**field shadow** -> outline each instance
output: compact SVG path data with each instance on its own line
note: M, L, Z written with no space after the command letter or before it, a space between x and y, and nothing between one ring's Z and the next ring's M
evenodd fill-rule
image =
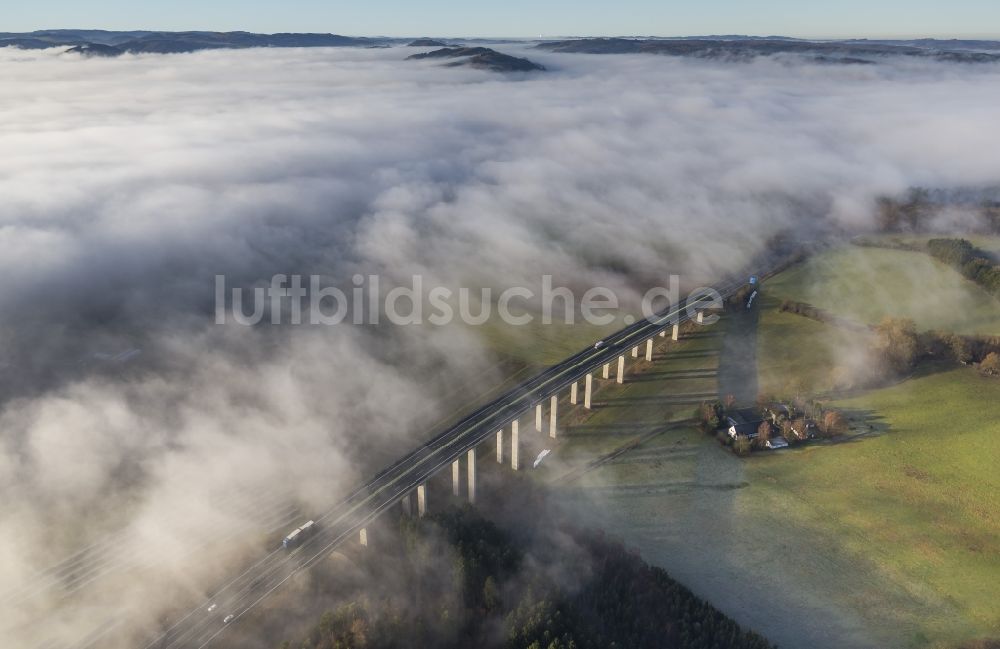
M717 350L686 350L680 351L655 352L653 356L654 360L662 360L669 361L672 359L685 359L702 358L717 357L721 353Z
M562 435L567 436L579 437L588 436L623 436L627 435L631 436L648 431L652 427L663 424L660 422L637 422L635 423L582 424L568 426L561 431Z
M718 372L719 397L723 399L730 395L734 396L738 404L749 404L755 402L758 394L757 343L757 333L759 318L759 301L750 311L742 310L734 313L729 321L728 334L723 340Z
M673 395L638 396L632 397L623 396L601 401L595 402L595 406L605 408L618 408L633 405L679 405L698 404L707 399L715 398L715 392L698 392L694 393Z
M718 376L718 369L700 369L698 370L682 370L645 372L632 377L631 382L650 382L668 380L676 380L706 378L714 378Z
M712 338L716 338L722 336L723 332L719 330L712 330L710 331L699 331L687 333L680 336L680 340L694 340Z

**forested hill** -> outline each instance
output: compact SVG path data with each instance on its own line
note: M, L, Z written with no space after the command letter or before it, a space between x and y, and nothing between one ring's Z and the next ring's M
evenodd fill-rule
M450 509L418 521L401 518L393 548L384 547L363 557L387 571L380 577L372 577L364 593L329 610L303 638L281 644L282 649L361 649L413 647L499 649L764 649L772 646L766 639L741 627L658 568L647 565L641 557L599 533L553 524L550 516L524 516L521 523L539 522L532 530L506 529L467 507ZM396 555L398 563L385 558Z

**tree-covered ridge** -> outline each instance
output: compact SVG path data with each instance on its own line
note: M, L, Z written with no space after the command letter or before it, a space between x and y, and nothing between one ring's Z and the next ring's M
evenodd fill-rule
M956 269L964 276L977 284L996 297L1000 297L1000 266L990 254L978 249L969 240L941 238L930 240L927 245L931 255Z
M418 520L400 518L398 545L404 559L397 567L396 594L379 593L379 584L325 615L300 643L285 642L282 649L385 649L409 647L504 649L671 649L763 649L771 646L763 637L742 628L658 568L649 566L636 554L598 533L560 526L559 534L535 530L515 536L469 507L449 510ZM552 522L533 516L537 523Z

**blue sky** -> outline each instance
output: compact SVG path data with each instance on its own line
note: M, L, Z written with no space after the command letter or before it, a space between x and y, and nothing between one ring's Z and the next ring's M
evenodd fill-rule
M482 35L487 36L621 35L772 34L812 37L885 36L1000 37L1000 2L993 0L843 0L834 1L774 0L753 2L745 0L620 0L616 2L589 0L495 0L485 3L449 0L358 0L350 3L334 0L109 0L38 0L14 2L3 10L0 31L20 31L59 27L122 29L184 29L329 32L353 35L434 36Z

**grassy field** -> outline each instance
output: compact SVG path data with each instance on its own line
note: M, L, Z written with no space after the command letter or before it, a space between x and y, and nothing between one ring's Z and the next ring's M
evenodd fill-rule
M762 392L775 395L802 394L824 392L832 388L833 379L829 369L835 362L835 345L828 344L831 335L846 335L821 323L788 313L782 313L777 310L778 301L772 297L762 301L762 311L759 327L759 356L766 361L760 364L758 375Z
M822 253L768 281L765 288L769 297L807 302L860 322L874 324L889 315L912 318L920 329L940 329L969 334L1000 334L1000 302L950 268L923 253L851 246L845 246Z
M645 434L645 443L588 472L562 491L568 502L580 504L581 519L609 530L746 626L759 630L783 647L811 646L819 649L953 647L976 638L1000 637L1000 615L996 606L1000 576L1000 518L996 464L1000 454L1000 381L983 379L969 368L928 365L902 383L834 402L851 416L851 439L740 460L692 427L667 428L666 423L690 416L695 399L678 404L675 395L707 394L718 387L719 360L726 330L735 326L729 317L719 325L674 344L659 345L652 366L629 358L625 385L598 379L594 410L588 414L561 404L562 428L558 443L522 432L526 457L545 445L556 449L538 476L572 469ZM766 283L756 333L758 381L763 392L831 393L837 380L830 370L861 347L855 335L775 309L781 297L805 300L826 308L851 309L858 320L875 321L883 314L867 303L887 290L895 301L880 308L908 307L923 328L935 327L934 316L912 306L919 293L912 276L965 305L961 328L998 327L1000 316L989 316L992 306L977 304L977 289L924 255L849 248L827 253ZM565 355L599 336L590 330L576 337L540 336L524 347L524 359ZM824 295L843 295L849 304L802 294L813 279L830 288ZM887 277L894 291L860 279L874 267ZM498 346L512 341L505 332L496 332Z
M1000 637L1000 609L994 604L1000 592L1000 512L997 461L1000 456L1000 380L982 378L971 368L926 364L912 377L898 384L833 402L851 415L853 440L756 457L746 464L746 478L753 488L741 505L757 519L768 519L787 539L807 538L820 566L829 561L838 568L829 575L828 593L869 620L896 630L904 647L952 646L974 637ZM830 393L836 380L830 371L856 348L855 334L776 310L779 296L803 299L830 308L819 299L804 297L804 281L822 271L853 276L853 269L876 266L897 282L907 272L942 275L950 273L933 262L919 264L920 253L848 248L826 254L805 267L793 269L768 283L758 332L760 388L773 393ZM865 301L882 289L865 287L846 305L857 313L866 311ZM824 285L844 290L844 278L827 280ZM989 311L968 311L972 323ZM901 270L916 262L921 270ZM886 260L873 259L890 252Z
M850 412L858 438L851 442L811 447L786 453L761 456L748 463L748 479L754 486L754 505L762 512L782 512L782 527L804 529L818 558L835 555L854 559L853 587L840 595L866 616L900 630L906 646L955 646L959 641L982 636L1000 636L1000 610L996 605L1000 577L1000 511L996 497L1000 489L996 462L1000 455L1000 382L978 376L971 368L931 372L895 386L834 404Z
M1000 516L996 495L1000 490L995 461L1000 455L1000 381L985 379L969 368L928 366L905 382L834 403L848 413L853 428L850 439L739 460L691 428L668 431L585 476L578 486L596 522L616 531L643 553L744 624L760 630L784 647L955 647L973 638L1000 637L1000 613L995 605L1000 577ZM795 354L810 355L808 361L822 362L817 342L835 334L824 324L764 310L759 331L760 349L779 347L789 355L783 361L763 350L758 360L761 377L786 375L812 363L796 363ZM616 425L627 425L633 413L620 413ZM805 382L823 384L821 371ZM792 363L776 372L775 361Z
M768 294L761 302L762 309L758 330L758 372L759 388L762 393L781 396L810 395L825 395L850 382L851 376L860 374L865 361L865 352L869 341L865 334L834 327L797 315L779 311L780 300Z
M747 472L752 463L740 460L710 437L689 426L669 429L578 479L565 495L571 504L580 504L581 518L620 536L629 544L744 625L759 631L783 647L813 647L821 649L888 647L892 636L884 636L838 595L852 591L853 584L842 576L850 574L852 563L837 556L822 559L823 570L817 570L818 561L805 552L777 562L788 539L807 540L812 533L759 507L761 501ZM718 352L724 348L722 336L693 337L667 353L645 375L637 375L623 387L613 387L601 397L609 403L641 393L654 398L640 408L599 408L586 424L599 436L596 440L571 429L557 454L583 457L612 449L624 440L613 435L639 422L663 421L675 415L665 397L698 388L708 390L717 379L707 376L690 383L677 377L711 371L719 366ZM712 329L725 335L740 319L729 317ZM689 413L691 405L679 412Z
M996 462L1000 455L1000 381L984 379L970 368L927 365L903 383L834 402L850 414L853 429L849 440L738 460L691 429L666 432L587 475L579 485L596 517L615 522L625 539L744 624L757 628L782 646L847 647L955 647L975 638L1000 637L1000 618L995 603L1000 590L1000 519ZM773 286L789 282L783 275L767 284L757 331L758 381L763 392L831 392L836 381L829 371L856 347L856 335L798 316L778 312ZM855 258L853 252L839 258L846 264Z

